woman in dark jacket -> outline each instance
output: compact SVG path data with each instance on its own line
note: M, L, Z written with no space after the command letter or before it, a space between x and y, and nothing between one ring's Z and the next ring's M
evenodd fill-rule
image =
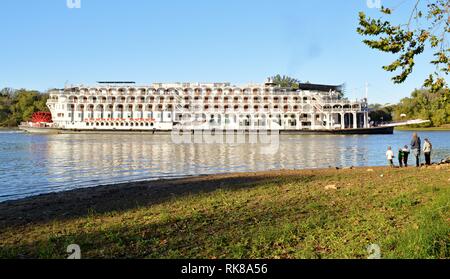
M414 155L416 158L416 166L419 167L420 167L420 163L421 147L421 140L417 133L414 133L413 136L411 143L411 150Z

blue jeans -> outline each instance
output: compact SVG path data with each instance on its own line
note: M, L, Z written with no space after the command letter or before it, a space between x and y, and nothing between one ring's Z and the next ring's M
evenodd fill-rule
M412 151L414 156L416 157L416 166L419 167L420 167L420 157L421 153L419 149L413 149Z

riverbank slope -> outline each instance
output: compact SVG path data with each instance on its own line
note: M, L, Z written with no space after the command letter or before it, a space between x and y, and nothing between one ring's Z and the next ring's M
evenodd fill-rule
M40 196L18 201L0 203L0 258L66 258L66 246L74 243L80 245L83 258L368 258L367 245L379 244L383 258L450 258L450 165L418 169L363 168L340 170L331 169L319 170L283 171L209 176L168 181L142 182L92 188Z
M402 131L425 131L423 132L430 131L450 131L450 124L445 124L447 125L444 125L436 127L426 127L406 126L396 127L395 130Z

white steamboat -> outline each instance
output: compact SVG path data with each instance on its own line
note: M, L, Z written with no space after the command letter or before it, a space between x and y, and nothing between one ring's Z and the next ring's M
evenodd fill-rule
M366 99L352 101L343 97L343 86L335 86L300 83L297 89L279 87L269 79L266 83L235 86L228 83L156 83L146 86L139 86L132 82L100 82L95 86L68 86L63 89L49 90L50 97L47 104L51 112L53 124L45 126L60 132L142 132L161 133L176 130L188 131L201 130L228 131L246 131L275 130L281 133L331 133L356 134L393 133L393 127L369 128L368 104ZM26 131L27 125L21 125Z

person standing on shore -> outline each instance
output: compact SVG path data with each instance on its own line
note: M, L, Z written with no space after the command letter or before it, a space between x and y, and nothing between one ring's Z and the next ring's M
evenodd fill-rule
M402 168L403 168L404 156L403 150L401 147L398 152L398 157L399 167Z
M413 136L411 143L411 149L416 159L416 166L419 167L420 167L420 163L421 147L421 140L417 133L414 133Z
M424 141L424 145L423 149L425 158L426 165L429 166L431 165L431 159L432 145L428 138L427 137Z
M410 152L410 150L408 146L409 145L405 145L403 149L403 163L404 167L408 167L408 159Z
M386 157L390 166L391 167L395 167L393 159L394 159L394 152L393 152L391 147L389 146L387 151L386 153Z

